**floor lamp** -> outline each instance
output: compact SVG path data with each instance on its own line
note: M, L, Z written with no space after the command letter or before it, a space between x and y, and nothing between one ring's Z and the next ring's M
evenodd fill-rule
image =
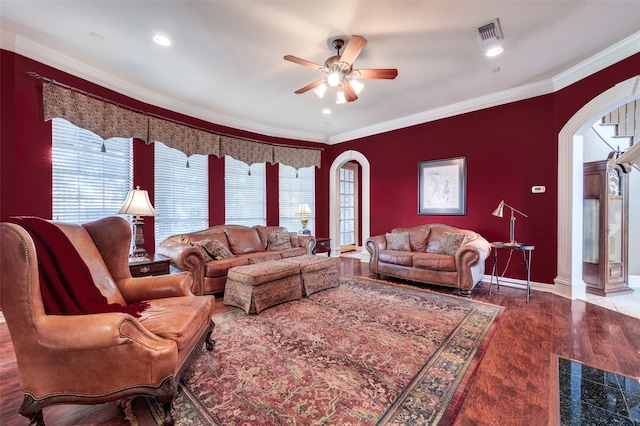
M503 211L504 207L511 209L510 224L510 244L516 246L519 244L515 240L515 217L514 212L518 213L525 217L529 217L527 215L507 204L502 200L496 209L492 213L492 215L498 217L503 218Z
M153 207L149 199L148 192L140 189L140 185L134 189L130 190L124 203L118 214L130 215L133 216L133 223L135 227L135 247L130 257L138 258L142 258L146 256L146 251L143 247L144 243L144 239L142 230L143 220L142 216L155 216L158 214Z

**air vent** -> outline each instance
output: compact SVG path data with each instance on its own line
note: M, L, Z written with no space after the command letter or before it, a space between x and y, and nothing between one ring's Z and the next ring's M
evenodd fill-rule
M501 32L498 17L496 19L482 26L477 29L478 33L478 37L480 42L485 45L495 42L502 39L502 34Z

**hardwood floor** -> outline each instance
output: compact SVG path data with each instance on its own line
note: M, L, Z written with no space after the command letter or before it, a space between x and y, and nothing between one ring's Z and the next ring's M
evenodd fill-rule
M488 283L475 289L469 299L505 306L506 310L500 320L498 329L469 388L455 423L460 426L476 425L525 426L557 424L557 418L548 414L558 403L552 387L557 381L552 366L556 356L576 360L595 367L630 377L640 377L640 320L584 301L570 300L547 293L534 292L529 304L525 304L525 293L521 290L504 287L488 296ZM28 421L17 413L22 398L13 348L6 324L0 325L0 425L27 425ZM96 406L57 406L47 408L43 413L48 426L97 424L112 426L129 424L115 403ZM370 276L368 266L353 258L340 258L340 274ZM435 291L451 293L450 289L428 286L423 286ZM221 310L225 308L219 300L216 305Z

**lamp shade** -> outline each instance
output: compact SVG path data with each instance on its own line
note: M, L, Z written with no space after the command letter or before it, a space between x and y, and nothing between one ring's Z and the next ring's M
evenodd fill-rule
M299 205L297 210L295 214L297 216L308 216L312 215L312 210L311 212L309 205L306 203L304 203Z
M134 189L130 190L126 199L122 207L117 214L122 214L136 216L154 216L158 215L151 203L148 195L148 191L140 189L139 185Z
M492 215L498 217L503 217L504 201L501 201L497 208L492 212Z

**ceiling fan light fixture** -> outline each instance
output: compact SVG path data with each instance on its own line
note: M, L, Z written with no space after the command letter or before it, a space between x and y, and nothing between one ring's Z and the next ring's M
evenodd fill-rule
M337 87L340 83L340 73L338 72L332 72L328 75L327 79L328 85L332 87Z
M346 103L346 98L341 88L337 93L337 97L336 104L342 104Z
M327 85L325 83L321 83L315 90L314 88L314 93L320 98L322 99L327 89Z
M364 86L364 84L357 80L351 80L349 83L354 90L356 94L359 94L363 88Z

